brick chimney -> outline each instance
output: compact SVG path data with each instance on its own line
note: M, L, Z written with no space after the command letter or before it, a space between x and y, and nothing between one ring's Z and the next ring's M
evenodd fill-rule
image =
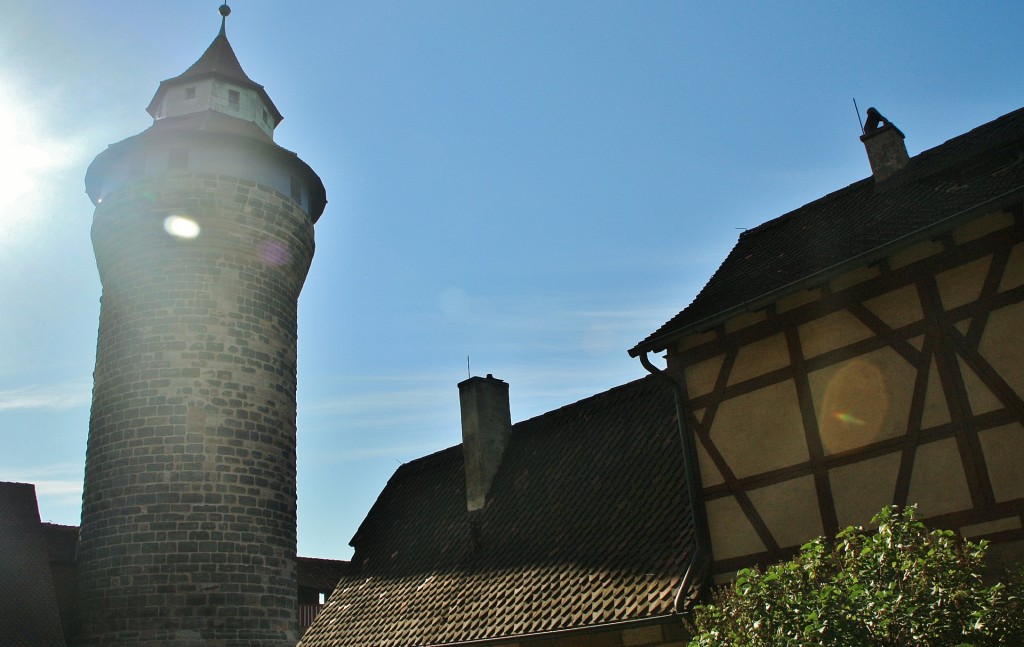
M499 466L511 432L511 422L508 384L488 374L486 378L472 377L459 384L467 499L467 511L474 511L484 507L488 491Z
M883 181L908 164L909 158L904 142L904 134L872 107L867 110L867 120L864 127L864 133L860 138L866 149L874 178L878 182Z

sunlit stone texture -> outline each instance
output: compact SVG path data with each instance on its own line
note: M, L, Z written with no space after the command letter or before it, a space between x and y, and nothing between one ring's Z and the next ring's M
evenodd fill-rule
M223 30L203 57L181 76L162 83L150 108L155 123L147 131L107 148L91 165L85 183L96 206L91 237L103 288L86 468L78 572L78 632L81 645L282 646L296 643L296 304L314 252L313 225L326 203L322 182L305 163L273 142L272 131L280 117L264 91L241 72ZM178 106L172 117L163 104ZM197 98L190 113L186 97ZM231 98L218 104L217 93Z

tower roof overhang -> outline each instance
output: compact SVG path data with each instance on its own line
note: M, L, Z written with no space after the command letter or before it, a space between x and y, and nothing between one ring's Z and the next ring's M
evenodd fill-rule
M86 193L95 205L102 197L103 178L116 167L119 162L136 151L159 146L187 146L191 141L199 144L239 148L254 156L266 156L287 167L294 173L305 180L309 191L309 214L311 221L315 224L324 211L327 202L325 185L316 172L295 153L263 137L255 137L250 133L231 132L217 127L196 127L195 120L192 115L159 121L147 130L109 146L95 158L88 168L85 179ZM226 120L239 121L215 112L210 112L205 116L216 123Z

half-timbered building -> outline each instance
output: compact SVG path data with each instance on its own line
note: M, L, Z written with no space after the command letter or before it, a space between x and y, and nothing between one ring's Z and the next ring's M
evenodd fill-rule
M915 504L928 523L957 530L966 537L993 539L992 555L1006 559L1021 551L1024 480L1019 462L1024 448L1024 108L909 158L900 131L872 109L863 138L873 175L741 234L735 247L692 303L629 352L655 371L648 354L665 352L668 374L675 379L687 436L694 439L713 576L721 582L741 566L787 558L805 541L852 524L865 524L882 506Z

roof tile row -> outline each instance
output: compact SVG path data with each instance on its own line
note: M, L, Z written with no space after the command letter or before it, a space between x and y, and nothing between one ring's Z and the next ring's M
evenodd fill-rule
M691 547L692 539L672 393L652 377L613 390L516 425L484 510L467 513L461 447L453 447L412 462L397 470L356 534L352 573L343 579L301 644L308 647L378 645L444 644L578 628L670 614Z

